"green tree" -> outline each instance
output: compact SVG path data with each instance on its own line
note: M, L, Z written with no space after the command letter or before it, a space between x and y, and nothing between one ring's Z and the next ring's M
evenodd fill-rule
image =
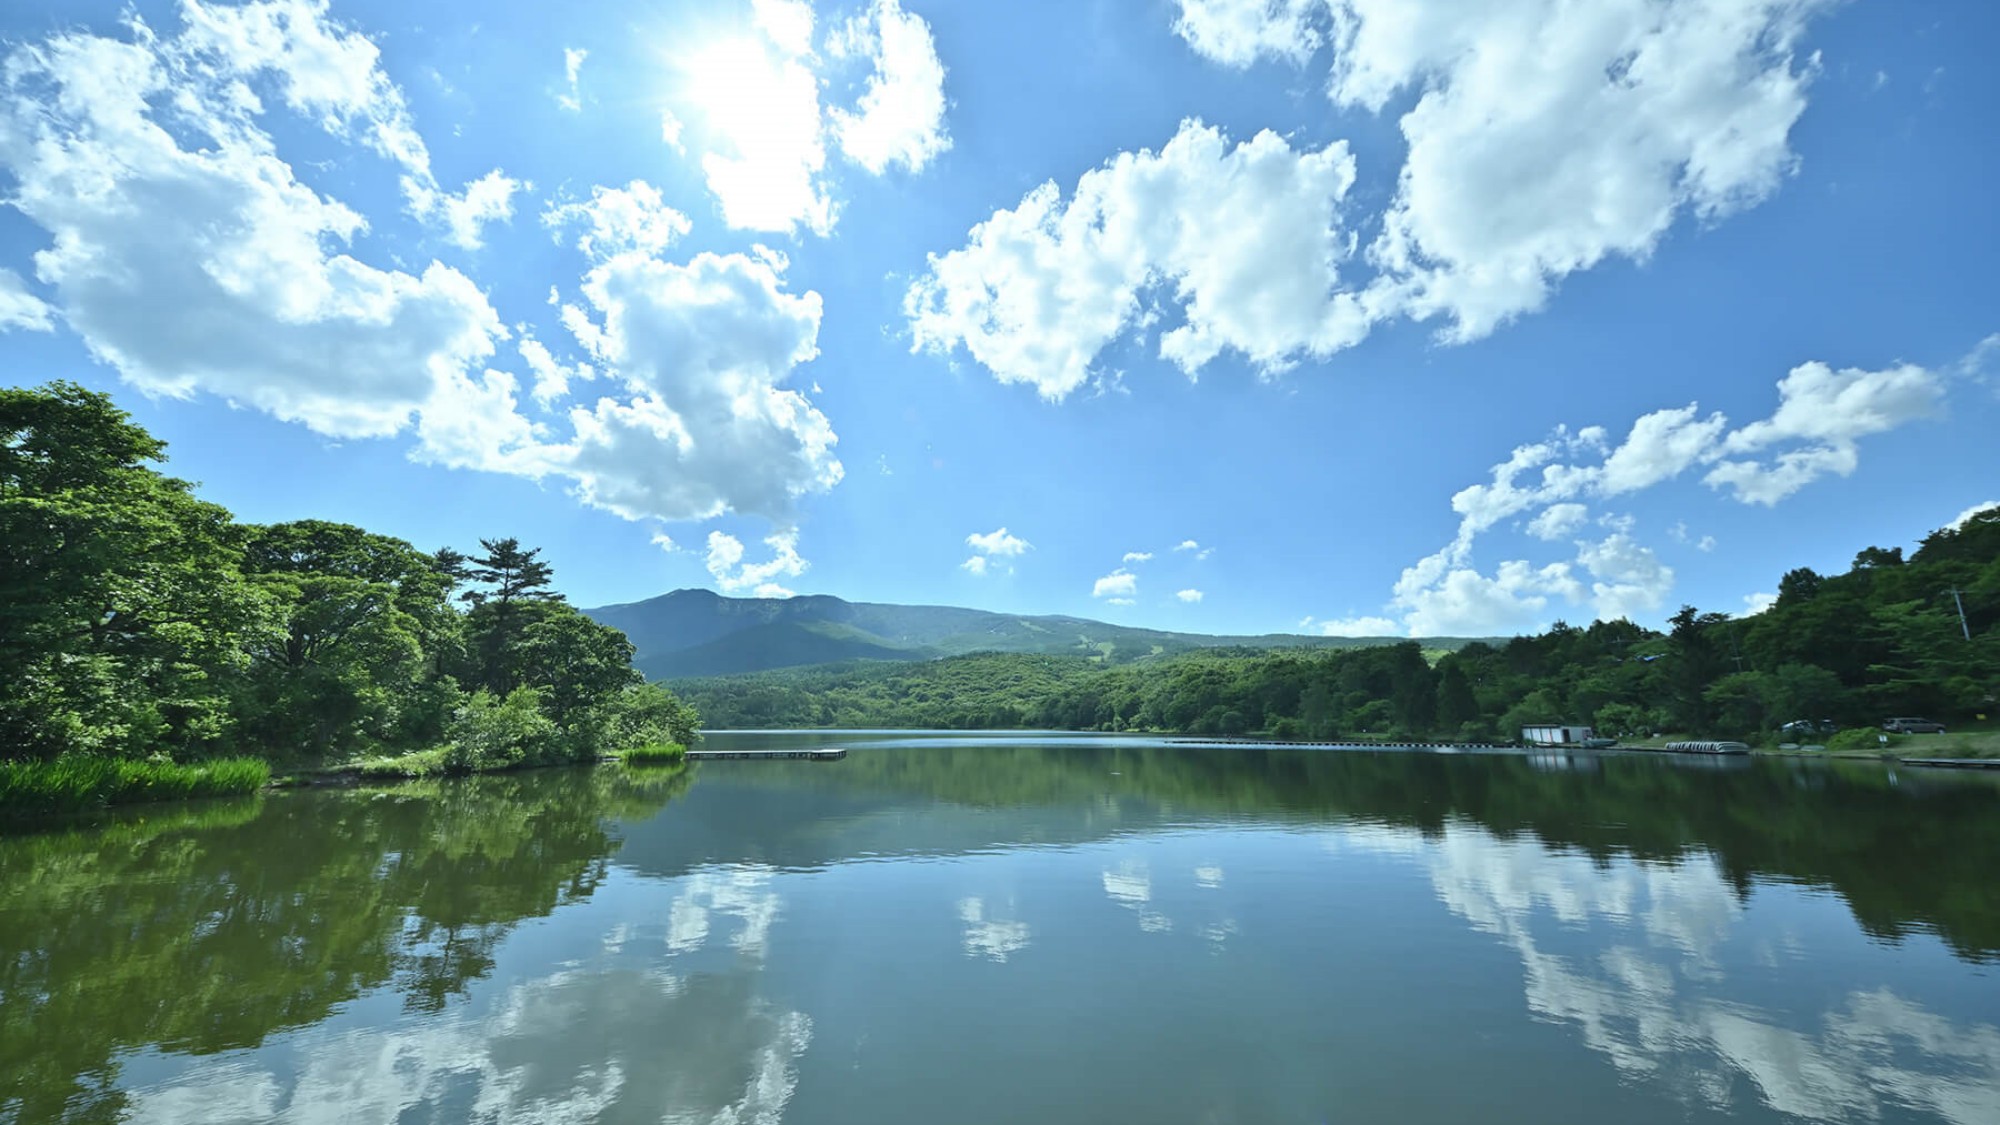
M223 508L194 499L188 483L164 476L146 463L161 459L165 448L102 395L65 381L39 389L0 389L0 743L6 756L47 759L68 752L195 755L225 745L231 728L222 684L241 663L239 639L260 629L262 605L242 580L237 564L241 533Z

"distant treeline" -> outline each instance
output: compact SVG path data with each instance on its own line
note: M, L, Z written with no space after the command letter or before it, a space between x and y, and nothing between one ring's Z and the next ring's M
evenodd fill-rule
M1480 741L1515 739L1525 723L1567 722L1594 725L1604 734L1632 737L1667 731L1732 738L1760 738L1797 719L1867 727L1894 715L1924 716L1950 723L1993 710L2000 683L2000 514L1997 506L1928 536L1908 560L1899 549L1866 548L1845 575L1823 576L1802 567L1783 576L1775 605L1754 617L1681 609L1664 634L1621 619L1578 628L1564 624L1498 645L1475 641L1452 653L1425 652L1414 642L1352 651L1211 650L1110 667L1083 657L983 654L923 663L856 664L678 681L676 686L712 727L1042 728L1231 735L1254 733L1315 740L1362 736Z
M304 766L419 753L415 772L453 772L594 757L611 748L691 739L695 715L664 688L642 683L624 634L589 620L553 590L549 565L513 539L482 540L478 554L420 551L404 541L325 520L249 526L154 468L165 448L103 395L61 381L42 388L0 390L0 763L73 763L79 757L180 764L239 754Z

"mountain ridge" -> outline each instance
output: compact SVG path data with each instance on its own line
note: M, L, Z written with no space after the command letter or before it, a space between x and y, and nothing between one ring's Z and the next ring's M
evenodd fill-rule
M689 587L639 601L583 609L590 618L623 630L637 649L633 664L652 679L680 679L860 660L928 660L983 651L1090 656L1108 663L1125 663L1200 648L1342 648L1401 643L1410 637L1325 637L1296 634L1224 635L1185 633L1119 625L1066 615L1021 615L951 606L853 602L831 595L801 595L788 598L737 598ZM1416 638L1427 647L1455 649L1476 638Z

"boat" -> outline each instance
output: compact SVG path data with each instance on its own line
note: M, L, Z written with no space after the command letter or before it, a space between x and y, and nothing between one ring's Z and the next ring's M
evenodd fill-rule
M1727 755L1739 755L1748 754L1751 748L1748 744L1735 741L1694 740L1667 743L1664 749L1669 752Z
M1585 739L1579 744L1584 749L1596 750L1616 747L1616 738L1594 737Z

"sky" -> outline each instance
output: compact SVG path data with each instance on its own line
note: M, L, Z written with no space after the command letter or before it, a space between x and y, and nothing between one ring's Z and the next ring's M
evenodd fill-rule
M1679 608L1756 613L1793 566L1839 573L1863 546L1905 546L2000 496L2000 71L2000 6L1973 0L1021 0L388 3L383 0L62 0L0 9L0 379L23 387L66 378L108 393L169 445L169 470L246 521L342 520L431 549L509 535L540 549L577 605L629 602L683 587L1063 614L1200 633L1495 635L1624 616L1655 628Z

